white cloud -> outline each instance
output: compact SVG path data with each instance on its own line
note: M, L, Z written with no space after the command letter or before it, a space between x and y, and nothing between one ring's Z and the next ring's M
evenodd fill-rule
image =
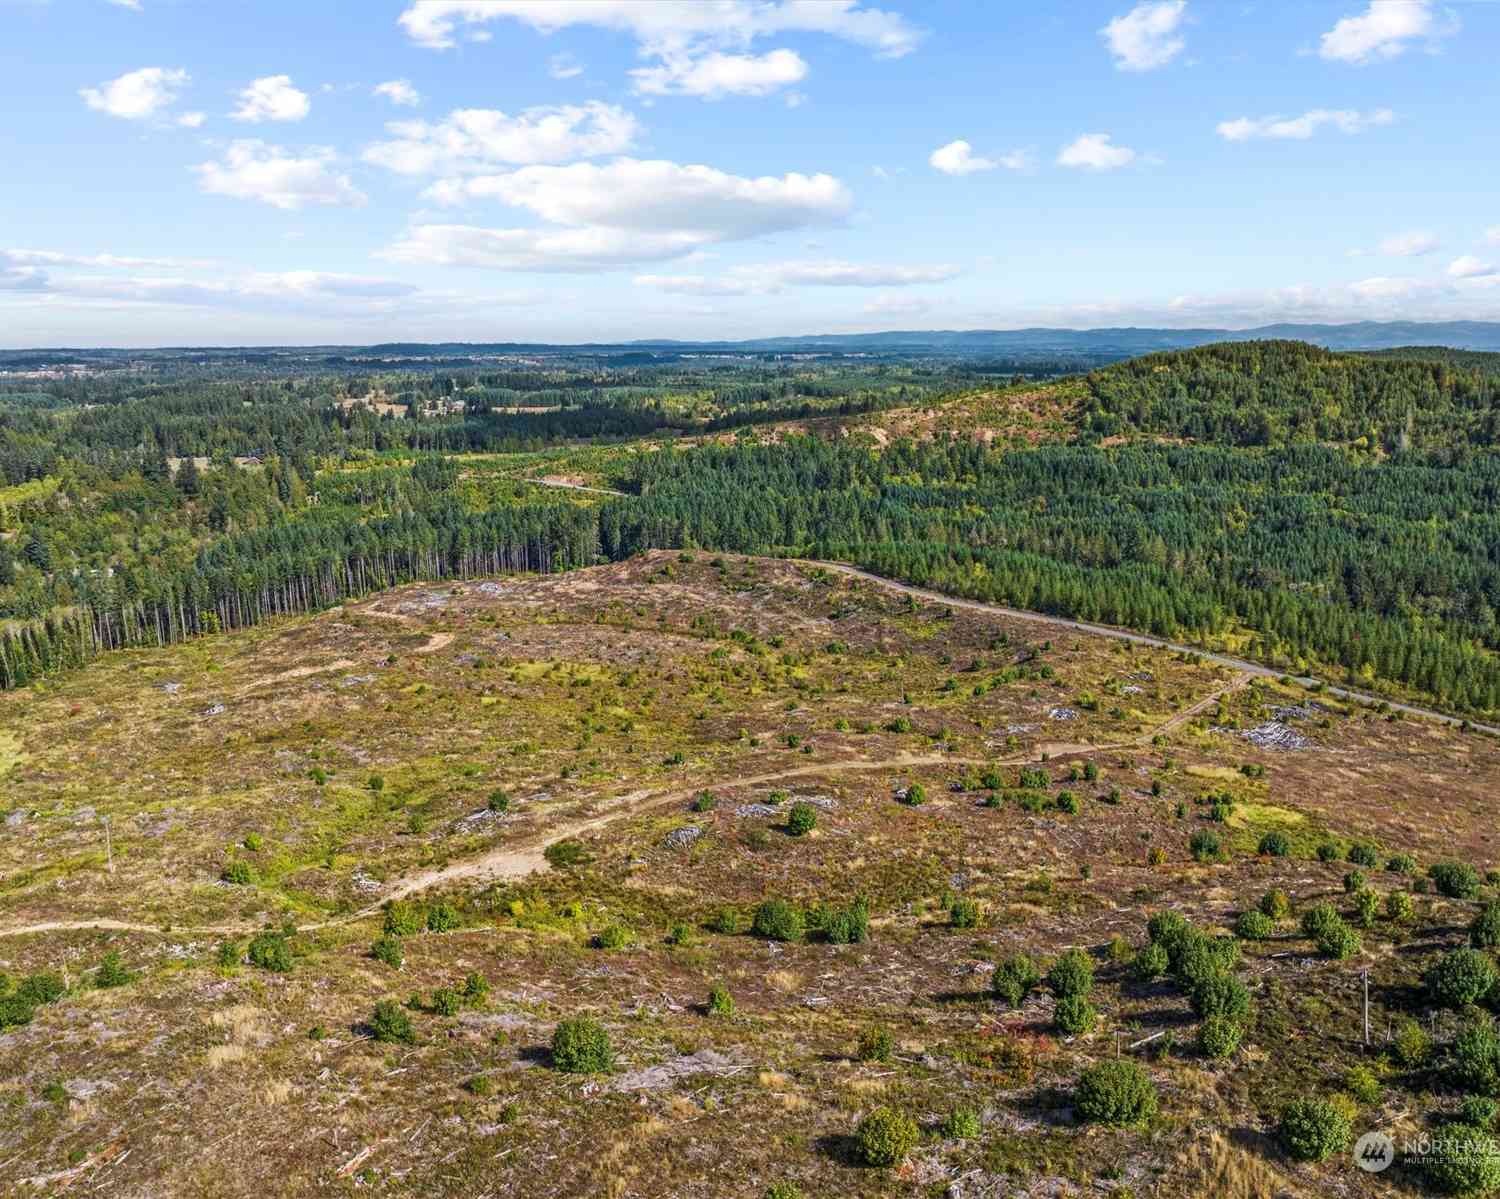
M120 119L143 120L153 118L172 105L180 90L190 81L187 70L156 67L147 67L123 75L96 88L82 88L78 92L89 108Z
M695 58L677 55L670 56L660 65L635 69L630 72L636 93L655 95L687 95L716 100L729 95L764 96L804 80L809 67L799 55L789 49L777 49L760 56L714 52Z
M1465 255L1454 260L1447 269L1447 274L1454 279L1488 278L1500 273L1494 264L1487 263L1472 255Z
M1114 58L1117 69L1137 72L1153 70L1167 64L1185 48L1185 41L1179 32L1185 14L1186 0L1157 0L1138 4L1129 13L1113 18L1100 32Z
M304 119L311 109L308 95L295 87L287 74L258 78L239 93L240 105L231 115L233 120L256 123L266 121L290 122Z
M1013 170L1027 170L1033 165L1031 155L1024 151L1016 150L991 158L975 155L969 142L959 139L940 147L929 155L929 165L940 172L951 175L963 175L996 169L1002 167ZM888 174L878 167L874 170L879 177L885 178Z
M873 287L908 286L943 282L960 274L960 267L947 264L916 266L867 265L836 260L774 263L736 267L723 276L642 274L635 277L635 284L670 293L715 296L776 294L792 286Z
M434 50L456 47L460 30L502 19L515 19L546 35L581 24L633 35L649 57L698 53L709 47L748 46L754 39L796 32L822 33L869 48L882 57L899 57L913 50L922 35L897 14L863 6L856 0L716 0L712 3L664 3L659 0L414 0L398 21L412 41Z
M1110 133L1087 133L1080 136L1060 151L1057 161L1059 165L1096 170L1110 170L1128 165L1137 158L1136 151L1127 147L1113 145Z
M1393 59L1403 53L1411 42L1422 38L1430 44L1457 31L1457 23L1451 17L1440 23L1429 0L1371 0L1362 14L1340 19L1332 29L1322 35L1318 54L1324 59L1362 65Z
M577 271L678 258L707 246L842 222L852 207L852 198L842 182L826 174L740 177L705 166L620 158L606 165L529 166L506 174L443 181L427 193L440 203L490 199L527 210L548 224L542 228L489 228L458 224L416 226L385 255L398 261L495 267L499 269Z
M1438 237L1431 232L1418 230L1392 235L1382 240L1379 246L1379 252L1387 256L1404 257L1422 256L1434 252L1440 245Z
M385 97L398 106L418 106L421 102L421 95L409 80L403 78L382 82L373 88L373 95Z
M207 193L259 201L284 210L295 210L310 205L361 206L367 200L346 175L335 171L336 157L332 150L316 148L305 151L299 158L283 148L249 138L232 142L225 152L222 162L206 162L191 168L199 177L200 189Z
M1423 289L1424 285L1421 281L1409 278L1373 277L1349 285L1351 292L1362 299L1396 299L1408 297Z
M108 254L81 255L52 251L17 249L0 249L0 262L16 266L82 267L106 269L182 269L190 267L203 267L212 265L201 261L172 258L119 256Z
M127 9L136 12L143 12L141 0L107 0L107 2L114 6Z
M877 316L910 316L923 314L931 309L931 302L915 297L889 295L878 297L862 309L864 315Z
M548 67L548 73L553 79L564 80L576 77L584 73L585 68L574 55L568 52L562 52L552 56L549 60Z
M373 144L363 155L365 160L405 175L470 173L503 165L526 165L621 153L629 149L640 132L636 117L617 107L596 101L580 105L531 108L513 117L497 110L457 109L441 122L407 121L388 123L387 130L395 140Z
M196 129L202 126L206 120L206 114L200 111L190 111L179 116L176 121L177 125L184 128Z
M1370 128L1388 125L1394 121L1394 113L1388 107L1369 111L1316 109L1296 117L1288 118L1277 115L1254 118L1245 117L1221 122L1215 127L1219 135L1227 141L1239 142L1261 138L1306 140L1323 128L1330 127L1346 134L1357 134Z

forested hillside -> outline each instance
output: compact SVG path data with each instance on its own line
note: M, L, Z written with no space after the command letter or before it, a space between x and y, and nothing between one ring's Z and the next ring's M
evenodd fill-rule
M523 372L465 380L461 414L422 410L453 384L411 380L413 410L405 421L338 404L326 380L208 384L63 407L38 399L0 408L0 461L13 485L0 490L0 617L13 620L0 646L0 682L10 687L109 647L167 641L328 604L402 581L562 569L679 545L848 560L887 575L982 599L1226 646L1279 666L1315 666L1365 682L1386 681L1467 711L1500 710L1500 455L1493 451L1497 377L1489 361L1424 349L1407 358L1338 355L1294 343L1248 343L1147 357L1087 376L1087 405L1075 442L999 450L964 435L877 445L859 437L758 436L630 443L625 434L684 419L678 380L647 396L629 375L619 404L516 413L517 401L549 382ZM698 385L720 384L713 413L695 409L698 431L763 421L781 385L830 412L902 399L880 391L873 375L855 392L844 364L779 382L704 374ZM588 443L620 499L542 491L518 481L536 456L471 451Z

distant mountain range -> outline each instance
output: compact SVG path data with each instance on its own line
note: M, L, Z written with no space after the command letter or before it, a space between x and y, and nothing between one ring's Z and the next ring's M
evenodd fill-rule
M1218 342L1263 339L1299 340L1335 350L1382 350L1418 346L1500 352L1500 322L1424 322L1404 321L1339 324L1274 324L1249 329L1117 327L1080 330L1041 327L1009 330L897 331L855 334L818 334L730 341L689 341L650 339L619 343L556 344L523 342L461 343L386 343L368 346L168 347L152 350L60 348L0 351L0 368L39 367L51 362L115 363L187 356L209 362L230 358L269 361L293 358L349 363L370 359L453 359L456 366L466 359L511 354L636 356L645 361L658 357L703 354L803 353L885 355L995 356L1013 360L1076 358L1089 363L1125 358L1156 351L1189 348Z

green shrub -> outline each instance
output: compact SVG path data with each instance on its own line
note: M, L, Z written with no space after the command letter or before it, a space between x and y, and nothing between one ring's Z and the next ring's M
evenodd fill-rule
M1278 889L1274 889L1265 893L1261 898L1258 904L1259 910L1274 921L1280 921L1289 917L1291 910L1291 901L1285 891Z
M765 1192L764 1199L806 1199L804 1192L793 1183L782 1181L771 1184Z
M780 942L801 941L805 930L803 913L797 908L781 898L773 898L764 901L756 908L752 924L753 931L756 935Z
M694 944L695 935L691 925L680 922L674 924L667 934L665 940L668 945L679 947L684 947Z
M1054 962L1047 975L1047 985L1057 997L1087 996L1092 989L1094 978L1093 963L1086 951L1076 948L1067 951Z
M1237 1051L1243 1037L1243 1025L1239 1020L1223 1015L1213 1015L1204 1019L1199 1026L1197 1036L1197 1048L1204 1056L1215 1059L1227 1059Z
M1054 1012L1054 1020L1059 1031L1066 1035L1081 1035L1093 1029L1097 1019L1097 1013L1085 994L1067 994L1057 999Z
M1077 814L1079 810L1079 802L1077 797L1071 790L1064 790L1059 792L1055 802L1058 810L1066 814Z
M857 1126L854 1136L856 1157L865 1165L875 1167L890 1167L899 1164L916 1146L920 1138L918 1127L911 1118L888 1107L882 1106L872 1110Z
M786 829L790 835L799 837L805 835L816 827L818 814L817 808L813 805L804 801L799 801L792 804L789 810Z
M960 1106L953 1109L944 1120L940 1130L944 1139L972 1139L978 1137L982 1131L978 1113L972 1108Z
M865 1029L860 1035L856 1043L855 1056L857 1060L865 1062L888 1062L894 1049L894 1042L891 1034L885 1027L876 1025Z
M1317 945L1320 951L1336 960L1344 960L1358 954L1362 948L1362 940L1359 933L1340 919L1338 924L1330 927L1318 938Z
M1149 982L1166 974L1170 966L1169 956L1165 948L1156 942L1149 942L1136 953L1131 966L1133 975L1142 982Z
M1446 1126L1431 1144L1430 1150L1421 1160L1421 1174L1431 1189L1443 1194L1476 1197L1491 1195L1500 1189L1500 1153L1493 1138L1484 1131L1459 1122Z
M407 1012L396 1001L387 999L377 1002L369 1024L371 1035L378 1041L392 1043L413 1044L416 1039L415 1031Z
M597 1073L611 1070L613 1063L613 1051L607 1030L596 1020L585 1015L562 1020L555 1029L551 1044L552 1062L555 1069L568 1073Z
M1493 1099L1481 1096L1466 1096L1460 1103L1456 1113L1456 1119L1460 1123L1479 1130L1488 1130L1492 1129L1500 1112L1500 1104Z
M237 885L253 885L256 881L256 873L252 864L242 859L233 859L226 864L221 874L221 879L226 882Z
M951 903L949 909L949 919L952 927L962 929L971 929L977 927L979 920L979 905L975 900L964 897L957 897Z
M1429 867L1428 875L1439 894L1449 898L1462 899L1471 899L1477 897L1480 887L1480 879L1476 870L1466 863L1450 862L1440 862Z
M463 1084L465 1090L479 1098L485 1098L493 1094L494 1086L492 1079L486 1075L474 1075Z
M595 943L598 948L609 950L618 950L626 947L632 942L633 938L631 931L623 925L617 923L613 923L604 927L595 937Z
M1233 935L1246 940L1263 940L1273 935L1276 927L1274 919L1257 909L1252 909L1241 913L1236 922Z
M1262 855L1277 857L1286 857L1290 852L1290 841L1284 833L1277 831L1271 831L1263 835L1258 846L1258 852Z
M1332 842L1324 842L1317 847L1316 856L1320 862L1331 862L1338 861L1341 856L1338 844Z
M373 941L370 948L370 957L395 969L400 969L404 959L404 952L400 939L392 936L382 935Z
M108 989L123 986L133 981L134 975L125 967L118 951L110 950L104 956L95 974L94 982L97 987Z
M1380 1102L1384 1090L1373 1071L1363 1066L1354 1066L1346 1073L1344 1081L1344 1090L1359 1103L1366 1106L1371 1106Z
M470 1006L482 1006L487 999L490 989L489 981L482 975L471 972L466 977L461 990L463 1001Z
M1156 1114L1158 1107L1157 1089L1142 1067L1131 1059L1110 1059L1092 1065L1082 1072L1075 1087L1074 1106L1078 1117L1086 1122L1122 1126L1147 1122Z
M862 944L869 936L869 913L868 902L861 896L846 908L829 910L821 914L821 932L828 942L834 944Z
M455 930L461 925L461 917L455 906L448 902L442 901L433 906L427 913L426 926L429 932L441 933Z
M553 869L562 869L585 864L588 860L588 854L583 844L575 840L564 839L550 844L544 849L544 858Z
M505 789L495 789L490 792L487 799L487 807L489 811L497 813L505 813L509 811L512 802L511 797Z
M232 970L240 965L243 954L242 948L239 942L235 940L225 940L220 943L216 951L215 960L218 967L222 970Z
M903 803L909 806L919 806L925 803L927 798L924 786L919 783L913 783L898 794L898 799Z
M714 916L710 925L712 931L725 935L733 935L738 933L740 925L739 915L733 908L722 908Z
M1380 859L1378 849L1374 846L1367 843L1356 843L1351 845L1347 852L1346 860L1354 865L1373 869L1378 868Z
M444 987L435 989L433 993L431 1006L434 1013L444 1017L453 1017L458 1015L463 1005L462 999L458 992L450 988Z
M1343 878L1343 887L1346 894L1353 895L1364 889L1366 884L1366 876L1362 871L1355 869L1347 872Z
M1019 1007L1040 981L1040 973L1034 961L1025 953L1015 953L997 965L992 975L991 986L994 993L1012 1007Z
M250 942L248 948L248 958L252 964L266 970L276 972L288 972L294 967L290 945L286 937L279 933L267 931L256 935Z
M1484 952L1470 948L1454 950L1444 954L1428 968L1424 975L1424 980L1431 1002L1444 1007L1461 1008L1477 1002L1495 985L1496 975L1493 963Z
M1232 970L1239 964L1240 954L1239 943L1232 938L1215 938L1193 928L1181 941L1173 958L1172 975L1184 987L1190 989L1203 979Z
M1486 1017L1473 1020L1465 1024L1454 1040L1450 1073L1453 1081L1464 1090L1487 1096L1500 1095L1500 1038L1496 1034L1493 1022Z
M1491 902L1485 904L1469 928L1470 944L1477 949L1493 949L1500 945L1500 902Z
M1220 840L1217 834L1207 829L1199 829L1192 834L1189 840L1189 847L1190 853L1194 860L1200 862L1206 862L1215 860L1219 857L1221 849Z
M1398 1065L1407 1069L1418 1069L1426 1065L1432 1054L1432 1040L1416 1020L1408 1017L1402 1020L1392 1040L1391 1047L1392 1055Z
M66 987L61 977L51 972L41 971L27 976L18 986L15 993L16 998L35 1007L50 1004L61 998L66 992Z
M1417 867L1416 859L1411 855L1406 853L1399 853L1392 856L1387 862L1386 867L1387 871L1404 875L1415 874Z
M1392 891L1386 895L1384 907L1387 919L1393 922L1405 922L1412 918L1414 911L1414 903L1409 893L1402 891Z
M1250 1005L1249 993L1243 983L1232 975L1225 973L1214 973L1201 978L1193 985L1190 995L1191 1006L1199 1017L1221 1016L1241 1020L1248 1016Z
M1373 927L1381 904L1380 896L1373 889L1365 889L1358 892L1355 897L1355 921L1359 927L1367 929Z
M1350 1119L1341 1106L1325 1098L1305 1098L1292 1101L1283 1109L1278 1126L1278 1138L1284 1150L1296 1160L1320 1162L1346 1147L1352 1132Z
M410 901L398 901L391 902L386 908L383 921L383 932L388 935L400 937L418 935L426 925L426 913L420 904Z
M706 1007L709 1014L728 1017L733 1015L735 1007L733 998L727 987L722 984L715 984L709 991Z
M716 797L708 791L703 791L696 796L689 807L691 811L697 813L704 813L712 811L716 806Z

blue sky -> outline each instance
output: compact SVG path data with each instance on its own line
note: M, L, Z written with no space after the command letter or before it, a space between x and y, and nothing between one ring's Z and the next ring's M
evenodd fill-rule
M739 337L843 330L1142 324L1244 326L1275 320L1500 318L1500 4L1386 0L1241 4L1192 0L867 4L852 0L422 0L325 3L223 0L0 0L0 149L8 179L0 194L0 343L7 346Z

